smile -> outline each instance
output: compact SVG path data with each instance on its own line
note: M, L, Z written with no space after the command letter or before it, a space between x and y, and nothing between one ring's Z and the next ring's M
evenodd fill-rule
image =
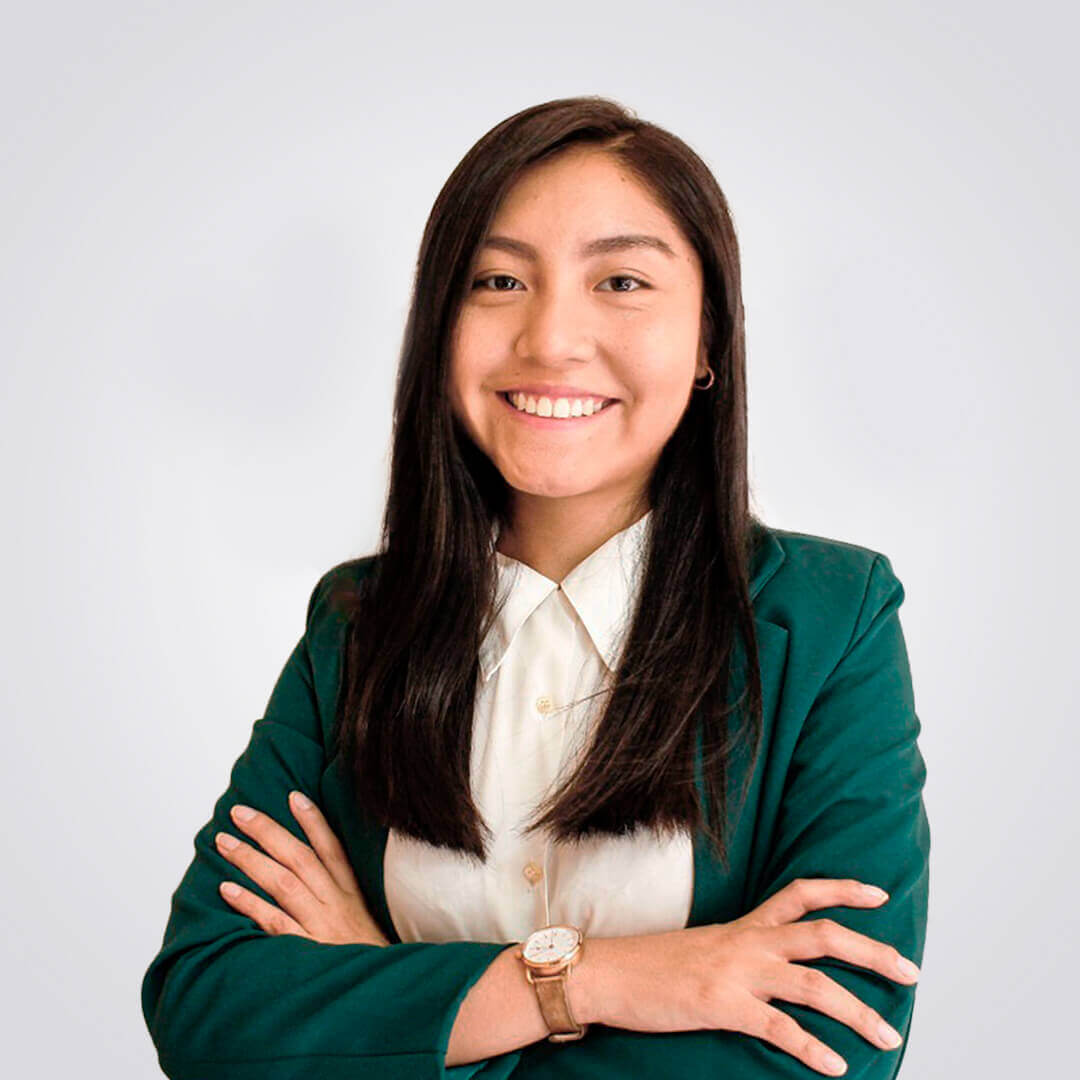
M611 407L618 404L618 399L611 399L590 415L544 416L518 409L509 398L505 392L496 394L504 403L507 409L511 412L521 421L528 424L549 429L567 428L589 425L611 409Z

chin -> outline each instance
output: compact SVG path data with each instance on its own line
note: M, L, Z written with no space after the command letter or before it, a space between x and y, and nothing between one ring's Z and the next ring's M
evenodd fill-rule
M561 476L542 475L535 471L500 468L500 472L510 487L518 493L542 498L566 498L587 494L601 485L582 484L580 475L576 477L573 483L568 483L564 469Z

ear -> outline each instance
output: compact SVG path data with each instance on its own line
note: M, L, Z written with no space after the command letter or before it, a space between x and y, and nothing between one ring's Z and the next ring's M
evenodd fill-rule
M708 373L708 355L706 346L702 345L699 354L698 362L695 374L695 378L704 378Z

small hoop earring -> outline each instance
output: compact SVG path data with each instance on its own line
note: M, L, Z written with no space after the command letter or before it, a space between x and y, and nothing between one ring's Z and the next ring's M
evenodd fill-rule
M715 375L711 366L708 366L708 381L703 384L698 383L695 377L694 388L700 390L707 390L712 386L715 378Z

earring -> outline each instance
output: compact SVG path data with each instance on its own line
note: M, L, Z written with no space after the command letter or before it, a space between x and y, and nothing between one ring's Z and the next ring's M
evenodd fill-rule
M703 384L699 384L695 377L694 384L695 389L706 390L710 388L713 384L715 377L713 370L710 365L708 368L708 381Z

